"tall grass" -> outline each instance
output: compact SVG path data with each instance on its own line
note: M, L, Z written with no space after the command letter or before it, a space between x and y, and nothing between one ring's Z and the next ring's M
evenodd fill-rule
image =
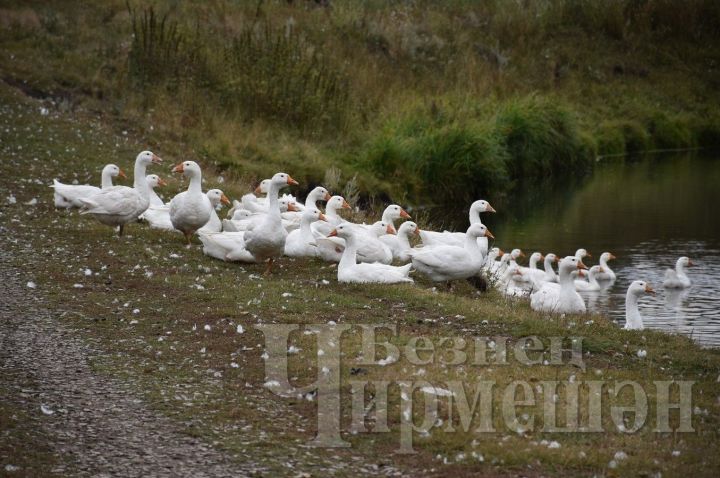
M518 179L529 178L535 181L552 176L559 180L571 174L581 174L592 164L591 160L595 157L594 145L581 136L575 119L571 110L552 99L532 95L527 97L511 100L503 105L497 115L496 125L504 141L504 145L508 152L508 171L511 177Z
M216 32L198 25L192 30L168 19L168 15L157 15L153 6L139 12L130 8L133 37L128 59L130 76L138 87L164 86L173 94L183 87L187 96L196 102L198 93L215 108L223 110L232 118L254 119L260 118L308 133L317 134L319 130L343 131L352 112L348 82L345 74L291 28L275 28L269 22L247 24L231 38L223 38ZM148 88L147 94L152 95L157 91Z

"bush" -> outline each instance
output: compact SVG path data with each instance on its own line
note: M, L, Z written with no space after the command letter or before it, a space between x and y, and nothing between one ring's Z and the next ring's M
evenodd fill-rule
M656 114L650 118L649 122L648 129L656 148L663 149L674 149L691 147L693 144L693 135L688 124L677 117L671 118L664 114Z
M506 169L507 151L502 147L501 139L491 126L482 124L453 124L433 131L421 138L413 155L415 165L427 193L432 193L435 199L444 203L455 202L465 204L482 197L494 197L503 193L508 185L508 177Z
M624 155L626 151L625 137L622 128L620 128L617 122L603 121L599 126L595 133L597 140L599 154L604 155Z
M631 120L619 120L613 122L619 128L623 135L625 143L625 150L627 154L635 154L650 150L652 147L651 137L641 123Z
M361 166L386 180L398 178L393 182L403 186L405 194L416 200L427 198L440 203L466 203L481 197L496 197L506 193L513 183L528 178L552 181L583 173L592 166L596 151L595 140L579 130L569 109L551 100L534 96L515 99L495 107L496 114L488 113L487 107L467 108L464 118L453 118L449 115L438 114L436 107L429 110L413 110L400 119L389 121L362 149L359 155Z
M582 172L592 165L594 155L590 150L594 148L588 146L588 141L582 138L573 115L568 108L561 105L556 101L532 95L527 97L509 101L501 107L496 116L496 125L498 132L502 137L509 156L508 171L511 178L545 178L552 175L561 177Z

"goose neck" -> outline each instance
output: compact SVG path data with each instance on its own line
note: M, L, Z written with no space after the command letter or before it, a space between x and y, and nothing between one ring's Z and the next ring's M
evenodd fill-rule
M271 182L268 188L267 196L268 206L268 214L274 217L281 217L279 206L279 199L278 197L280 189L280 185Z
M111 171L107 169L103 169L101 176L101 189L105 189L109 188L113 186Z
M202 194L202 184L201 173L193 171L190 176L190 181L188 187L188 192L195 194Z
M481 219L480 212L478 209L474 208L471 207L469 211L469 221L471 225L481 223Z
M397 240L401 250L404 251L411 249L411 248L407 233L403 230L399 230L397 236Z
M477 237L466 233L465 238L465 249L470 253L471 257L475 260L482 261L482 252L481 252L477 242Z
M626 326L629 328L642 328L643 326L642 318L639 312L638 305L638 297L629 290L628 291L626 297L625 305L626 313Z
M311 225L312 221L312 217L307 215L303 215L300 226L300 231L301 237L306 238L311 238L312 236Z
M134 167L134 180L133 187L144 197L149 198L149 192L148 194L149 187L146 178L146 164L142 161L136 160Z
M346 238L345 241L345 248L342 254L340 261L338 265L338 270L345 269L353 266L357 264L357 244L355 238Z

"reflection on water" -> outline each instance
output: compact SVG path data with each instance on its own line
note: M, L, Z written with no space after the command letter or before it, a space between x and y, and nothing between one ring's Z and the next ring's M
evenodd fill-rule
M619 258L609 264L618 275L617 282L607 289L596 293L583 293L590 311L603 313L623 324L625 292L631 281L638 279L648 280L655 288L658 296L641 298L640 307L647 328L658 328L689 335L703 345L720 346L720 215L717 208L720 204L720 159L690 155L674 156L662 155L635 161L616 161L598 165L593 176L581 185L551 190L527 192L496 205L497 215L483 215L483 220L498 238L495 244L504 249L520 247L528 254L534 251L570 255L581 246L593 254L593 259L585 259L588 266L594 264L601 252L610 251ZM674 267L677 257L688 255L697 266L687 270L694 285L685 291L665 290L662 286L665 269Z

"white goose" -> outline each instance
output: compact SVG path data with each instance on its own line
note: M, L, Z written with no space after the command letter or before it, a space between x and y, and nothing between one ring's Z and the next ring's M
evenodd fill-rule
M588 274L588 281L578 279L574 280L575 289L578 291L598 291L602 289L600 285L597 281L597 275L604 272L604 269L598 265L594 265L589 269Z
M260 212L253 213L244 209L237 209L232 219L223 220L223 230L230 232L246 231L260 224L264 219L267 213L267 209ZM279 209L281 213L290 212L298 212L296 203L292 202L287 198L278 199ZM297 229L291 222L283 219L282 222L283 226L286 230Z
M539 252L535 252L530 255L528 262L528 267L520 267L520 272L521 270L523 276L526 276L535 280L544 281L546 276L545 271L537 268L538 262L544 261L545 257Z
M526 297L531 293L532 281L527 278L521 267L516 264L508 266L496 286L504 295L512 297Z
M553 263L557 263L560 259L555 253L550 253L545 256L544 265L545 276L544 281L549 282L556 283L558 282L558 278L553 268Z
M402 262L407 262L411 260L410 254L413 249L410 243L410 237L415 236L419 237L421 230L414 221L405 221L398 229L397 234L398 242L400 246L400 250L395 258Z
M411 216L401 207L395 204L391 204L385 208L381 221L392 226L394 232L396 230L395 225L395 221L398 219L411 219ZM380 241L388 247L393 257L397 258L401 248L396 235L394 233L381 236Z
M151 228L171 231L175 231L169 216L169 206L164 204L160 198L154 190L157 186L164 186L168 184L157 175L147 175L146 179L148 183L150 195L150 207L138 218L145 220Z
M325 216L316 208L306 205L305 211L303 211L301 224L299 229L294 230L289 233L286 240L284 254L290 257L315 257L317 254L317 246L311 230L311 224L315 221L326 221Z
M149 199L150 207L165 206L162 200L155 191L155 188L160 187L167 186L167 182L165 182L162 178L155 174L151 174L146 176L147 181L149 189Z
M488 253L484 263L483 268L489 277L495 277L502 265L501 259L506 254L501 249L497 247L493 247ZM499 258L501 260L495 260Z
M307 196L301 211L299 207L296 212L287 212L282 214L283 219L290 221L292 225L291 228L296 229L300 226L303 216L303 211L308 208L319 209L316 202L323 201L329 201L331 197L327 189L321 186L316 186Z
M175 166L172 171L180 173L189 178L189 182L188 189L178 194L170 201L169 208L170 219L174 227L185 235L188 245L191 245L191 238L193 234L207 223L210 218L212 209L212 205L208 197L202 191L202 174L200 166L195 161L186 161Z
M390 248L384 243L380 239L386 235L395 235L395 229L391 224L384 221L378 221L371 225L346 223L356 226L354 231L357 248L357 258L360 262L390 264L393 259L393 254ZM318 255L325 260L329 260L335 262L339 262L345 247L345 241L341 237L329 236L324 238L316 237L316 243L318 247Z
M685 267L692 267L694 264L688 257L684 256L677 259L675 270L669 269L666 270L663 286L666 288L686 288L691 286L691 282L685 271Z
M104 189L88 198L80 198L82 205L80 214L89 214L103 224L118 228L118 235L122 236L125 224L136 220L149 207L149 194L146 176L146 167L151 164L161 164L163 160L150 151L143 151L136 157L134 169L134 184L132 188L124 186L115 186Z
M579 248L575 253L575 257L580 261L582 261L585 257L589 257L592 258L592 256L586 249L582 248Z
M203 244L203 253L208 256L225 261L234 261L250 263L254 263L258 262L255 258L246 248L244 239L246 231L229 232L226 231L218 233L200 233L198 236Z
M267 211L267 201L265 197L259 197L256 195L267 194L271 180L272 179L266 179L261 181L254 191L254 193L249 193L242 196L241 201L241 207L252 212L263 212Z
M549 283L544 283L540 289L531 295L531 306L534 310L543 312L563 314L564 313L586 313L586 307L582 298L575 289L574 281L572 271L588 268L576 256L567 256L560 261L559 266L559 284Z
M311 228L315 237L327 237L330 232L336 226L345 221L339 214L338 211L342 209L350 209L351 207L342 196L337 195L332 197L327 201L325 214L326 218L326 222L316 222L312 223Z
M338 265L338 281L345 283L383 283L388 284L393 283L414 282L409 276L411 264L398 267L377 263L357 263L358 235L364 234L360 226L347 223L342 223L330 232L329 237L338 237L343 239L346 244L342 257Z
M80 208L84 204L79 200L82 198L87 198L101 191L101 189L107 189L113 187L113 183L112 179L116 177L126 178L125 173L117 166L113 164L108 164L103 169L101 173L101 188L89 185L74 185L64 184L55 179L50 187L54 189L54 199L55 207L62 208Z
M229 200L222 190L218 189L211 189L206 194L211 204L211 209L210 218L204 226L197 231L198 234L203 233L218 232L222 231L222 223L217 213L217 207L222 204L227 205L231 204Z
M607 262L616 258L612 253L608 252L603 252L600 256L599 260L599 264L604 271L596 275L596 280L603 280L612 281L616 280L616 275L614 271L608 266Z
M465 243L464 247L445 245L433 247L428 250L411 251L410 254L414 268L427 276L433 281L438 282L469 278L478 274L482 267L484 260L476 239L485 236L495 238L483 224L473 224L468 229L465 235Z
M267 213L261 223L246 231L244 238L246 250L251 253L258 262L267 261L266 275L271 273L274 260L282 256L288 231L283 227L278 201L279 190L288 185L298 185L297 181L285 173L276 173L272 178L268 192L268 206Z
M431 231L423 229L421 233L421 238L424 245L451 245L463 247L464 243L464 233L460 232L455 232L445 231L441 232ZM482 223L480 214L486 212L497 212L486 200L477 200L472 203L469 210L469 221L470 225ZM480 250L484 256L488 253L488 244L486 236L478 238Z
M655 292L649 284L644 281L637 280L632 282L627 291L625 307L626 309L626 320L624 328L626 330L644 330L644 324L638 308L638 303L640 296L647 293L655 296Z

